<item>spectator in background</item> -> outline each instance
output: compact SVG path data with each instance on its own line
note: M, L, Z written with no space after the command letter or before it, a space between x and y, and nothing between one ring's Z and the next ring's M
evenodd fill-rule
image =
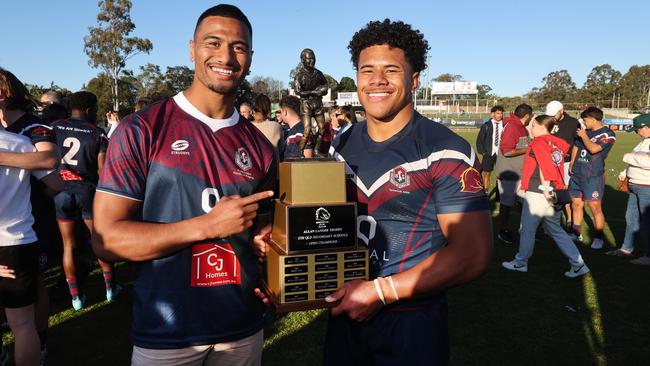
M476 146L477 152L483 156L482 165L483 171L482 173L486 192L489 193L490 181L490 176L496 163L500 142L504 127L502 122L503 118L504 110L503 106L494 106L491 110L491 119L482 125L476 140Z
M282 151L281 160L284 161L288 159L295 159L303 157L300 150L300 144L304 135L304 127L300 115L300 99L294 96L284 96L280 102L280 110L278 115L289 128L284 143L284 150ZM304 157L308 158L313 157L313 144L309 140L304 151Z
M523 165L524 155L527 150L529 139L529 134L525 126L529 123L533 115L532 107L526 104L522 104L517 106L513 114L503 120L504 126L503 133L497 155L497 161L495 167L497 175L497 184L499 195L499 231L498 238L502 241L508 244L512 244L514 239L509 228L509 220L510 212L515 203L518 196L522 198L523 194L520 189L521 183L521 174Z
M558 101L552 101L547 104L545 111L545 114L556 118L557 122L552 132L551 133L563 139L571 146L576 144L577 131L580 127L579 121L565 112L563 104ZM568 185L570 177L569 170L571 163L573 149L570 149L566 156L564 158L564 174L565 184ZM572 222L572 210L570 204L565 204L564 211L567 223L566 227L568 232L572 232L573 227Z
M253 98L251 102L253 113L253 125L258 128L271 143L275 149L278 157L280 156L280 151L284 149L282 136L283 137L282 129L279 123L268 120L271 110L271 103L269 97L263 94L259 94Z
M40 104L44 107L48 105L55 104L63 104L63 96L60 92L54 91L49 91L41 95L40 100Z
M50 124L55 121L62 119L69 118L69 113L67 109L63 104L53 103L45 106L42 111L41 117L46 123Z
M109 140L117 128L120 122L119 115L116 111L110 111L106 113L107 124L108 122L109 126L109 129L107 133L107 138L109 138Z
M641 265L650 265L650 114L643 114L634 118L632 131L636 131L642 141L630 153L624 154L623 161L629 165L619 176L623 186L629 193L626 215L626 227L624 241L620 248L606 253L608 255L627 257L633 257L635 236L642 237L645 231L646 246L644 255L629 262Z
M590 271L585 264L576 246L561 225L561 212L555 209L556 196L554 190L566 188L563 177L563 158L571 146L562 139L549 134L556 122L554 117L544 115L535 117L531 123L533 139L526 151L523 165L521 189L526 192L522 211L519 248L514 260L502 263L503 267L510 270L522 272L528 272L528 260L532 256L535 242L535 234L541 221L545 230L553 239L562 252L569 260L571 267L564 275L571 278L584 275Z
M579 128L577 134L579 139L573 148L571 165L570 169L571 177L569 187L572 198L573 240L582 241L581 228L584 212L584 203L586 202L592 212L595 232L591 246L592 249L601 249L604 244L604 232L605 219L602 209L602 201L605 190L605 160L609 152L616 141L615 133L603 124L603 111L595 107L590 107L581 113L581 117L585 125L585 129Z
M253 114L251 105L247 102L243 102L239 107L239 111L241 116L242 116L247 120L252 121L253 119Z

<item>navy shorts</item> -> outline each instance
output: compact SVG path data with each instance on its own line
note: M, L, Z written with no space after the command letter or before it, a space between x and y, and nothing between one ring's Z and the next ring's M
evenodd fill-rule
M569 190L572 198L579 198L585 201L602 201L604 195L605 185L605 180L604 176L588 177L581 177L571 176L569 183Z
M0 277L0 303L7 308L19 308L33 304L36 298L36 278L38 271L37 258L39 247L37 243L7 246L0 247L0 264L4 265L14 270L15 279Z
M482 167L482 171L485 172L492 172L494 169L496 163L497 157L497 155L487 155L487 154L483 156Z
M381 365L437 366L449 364L449 341L447 325L447 303L445 295L434 298L385 308L367 322L351 321L345 314L337 317L330 315L324 349L324 366Z
M92 208L95 191L95 186L87 184L65 185L65 190L56 195L54 199L55 203L57 220L67 221L77 219L80 213L84 220L92 220Z

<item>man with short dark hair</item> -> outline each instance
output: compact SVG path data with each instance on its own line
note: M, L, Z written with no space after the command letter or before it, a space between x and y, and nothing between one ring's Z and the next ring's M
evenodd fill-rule
M530 139L526 126L533 119L533 114L532 107L526 104L521 104L515 108L515 111L508 118L504 119L504 128L498 152L496 165L497 181L497 185L499 192L499 224L500 228L498 238L505 243L512 244L515 240L509 228L509 222L510 212L518 197L522 197L521 184L521 174L523 167L523 159Z
M333 305L325 343L324 365L445 365L448 361L449 349L446 290L477 278L486 269L491 253L490 215L480 172L480 164L470 145L450 130L418 114L413 108L413 95L419 84L420 72L424 69L428 44L421 32L402 22L386 20L369 23L355 34L349 44L352 62L356 70L359 99L366 111L367 121L354 124L334 141L330 151L335 159L345 163L350 200L358 203L359 238L369 249L370 268L369 281L357 280L348 282L325 300Z
M476 141L476 148L478 153L483 155L482 168L483 168L482 173L485 187L487 192L489 193L490 177L496 163L500 142L504 127L502 121L504 112L504 108L498 105L491 108L491 119L485 122L480 129Z
M570 168L571 176L569 188L572 198L573 231L572 236L575 241L582 241L581 228L584 212L585 201L592 212L595 232L591 246L592 249L601 249L604 244L604 232L605 218L602 209L602 202L605 191L605 160L609 152L616 141L616 134L603 123L603 111L595 107L589 107L580 114L586 128L577 129L578 142L573 147L572 159Z
M96 187L104 161L108 140L103 130L95 125L97 116L97 98L93 93L84 91L74 93L66 100L71 111L71 118L57 121L52 124L55 133L59 155L62 159L59 168L59 173L66 189L55 197L56 214L59 228L63 242L63 253L62 264L72 301L72 306L74 310L78 311L85 307L85 298L77 280L77 252L78 245L76 237L78 231L77 222L80 217L91 234L93 225L92 206ZM118 294L120 288L115 286L113 282L113 268L112 264L99 260L103 273L106 290L106 299L111 302Z
M93 248L99 257L109 260L131 260L133 268L133 365L260 365L263 345L264 303L256 295L260 274L252 243L267 240L271 232L270 217L271 199L277 178L277 163L273 147L261 132L237 113L235 106L238 88L249 71L252 58L252 28L246 16L236 6L221 4L208 9L199 17L190 46L190 56L195 65L194 80L188 89L124 118L112 138L95 199Z
M310 140L305 146L304 152L301 154L301 142L304 137L304 126L301 122L300 111L300 99L294 96L286 96L281 99L280 104L279 118L289 127L285 140L285 147L281 154L281 160L284 161L288 159L298 159L304 157L309 158L313 157L313 145Z

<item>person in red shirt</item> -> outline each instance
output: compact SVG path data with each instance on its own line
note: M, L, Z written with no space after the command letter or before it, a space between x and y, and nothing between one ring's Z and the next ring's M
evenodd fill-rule
M499 213L499 221L500 227L498 238L505 243L510 244L514 242L513 236L508 228L511 207L515 204L516 197L520 195L521 175L524 155L528 146L529 135L526 126L533 116L532 107L526 104L520 104L510 116L504 119L504 129L499 146L499 150L495 169L497 173L497 185L499 193L499 200L500 204Z

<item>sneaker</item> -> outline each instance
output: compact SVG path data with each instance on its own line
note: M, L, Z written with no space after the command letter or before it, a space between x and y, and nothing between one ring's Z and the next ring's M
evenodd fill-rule
M593 240L591 245L591 249L602 249L604 245L604 243L603 239L601 239L597 238Z
M650 257L646 256L642 256L640 257L630 261L630 263L638 265L650 266Z
M497 237L500 240L507 244L512 244L514 241L512 235L509 230L505 229L501 229Z
M118 298L122 291L122 286L115 284L113 287L106 290L106 301L111 302Z
M72 298L72 306L75 311L79 311L84 308L85 304L85 296L76 296Z
M582 234L578 235L574 232L571 232L569 235L572 240L572 241L581 243L583 241L583 237Z
M571 278L575 278L583 275L590 272L590 269L588 268L586 264L583 264L579 266L571 266L570 270L564 273L565 276Z
M619 257L625 257L629 258L634 256L633 255L632 252L630 252L622 248L617 248L619 249L609 251L605 253L605 255Z
M514 261L506 262L502 262L502 266L507 269L515 271L523 272L527 272L528 270L528 266L526 265L520 264L513 260Z

